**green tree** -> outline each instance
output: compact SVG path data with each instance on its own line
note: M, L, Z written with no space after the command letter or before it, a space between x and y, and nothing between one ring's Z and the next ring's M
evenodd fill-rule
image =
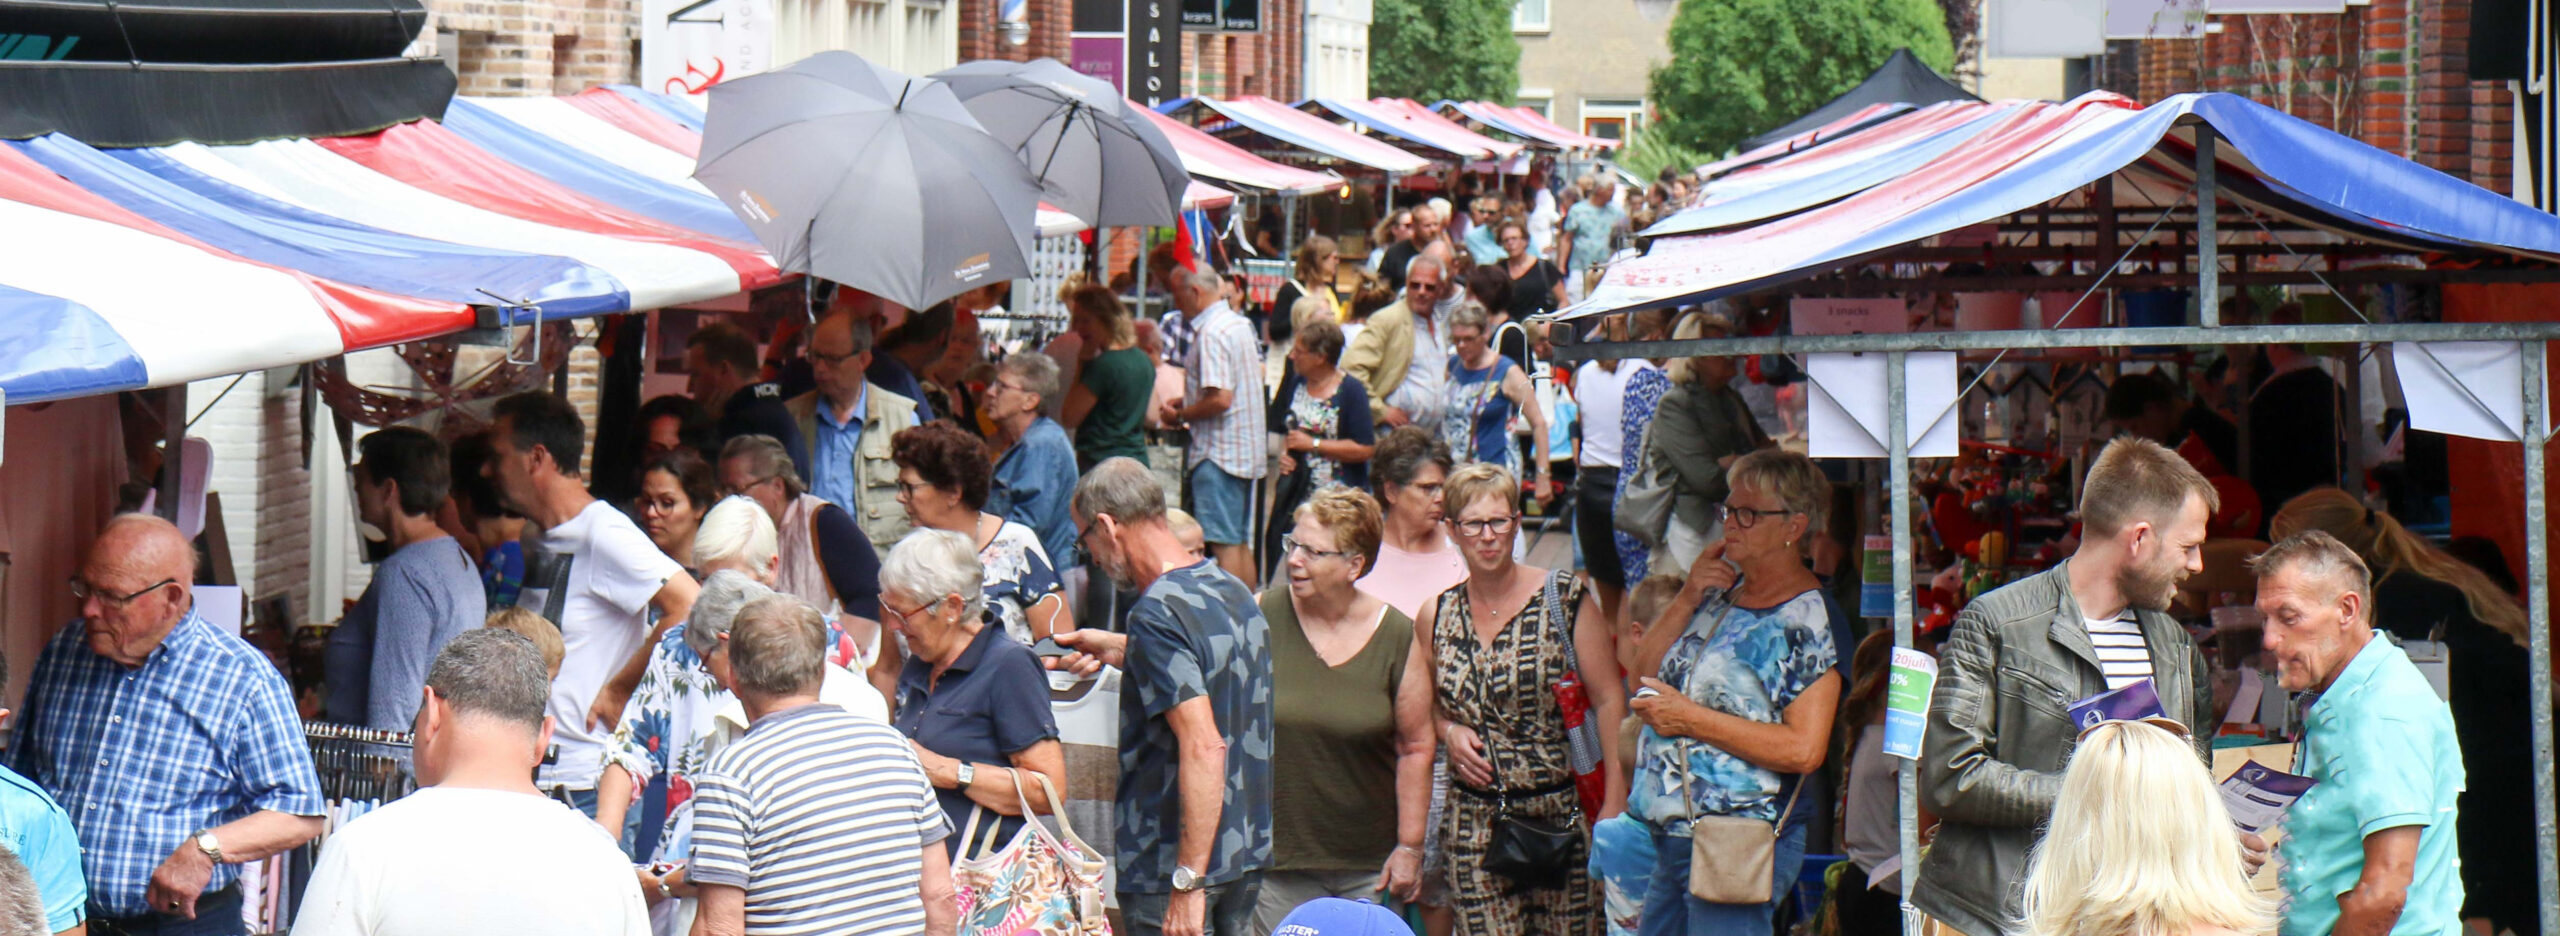
M1519 86L1518 65L1521 50L1511 30L1513 0L1374 0L1371 32L1370 91L1375 96L1410 98L1427 104L1442 99L1512 103Z
M1658 115L1657 128L1672 142L1710 153L1723 153L1742 140L1792 121L1855 86L1896 51L1907 46L1923 62L1944 74L1955 59L1944 15L1936 0L1681 0L1668 36L1672 59L1651 74L1651 93Z

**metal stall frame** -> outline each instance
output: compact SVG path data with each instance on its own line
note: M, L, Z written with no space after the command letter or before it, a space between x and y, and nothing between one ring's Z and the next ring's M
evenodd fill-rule
M2532 748L2539 906L2545 932L2560 932L2560 868L2555 867L2554 738L2544 448L2552 434L2542 415L2547 341L2560 340L2560 321L2495 323L2366 323L2243 326L2145 327L1710 338L1631 342L1579 342L1569 327L1553 331L1554 361L1561 363L1598 359L1824 353L1886 353L1889 433L1886 442L1894 567L1893 624L1896 648L1912 647L1914 534L1911 526L1910 451L1904 365L1907 353L1974 350L2111 349L2167 345L2188 346L2485 341L2517 342L2522 356L2524 506ZM1918 772L1904 769L1899 780L1904 933L1919 936L1921 917L1908 900L1920 863L1917 842ZM2211 317L2215 302L2198 303ZM2211 247L2198 251L2210 261Z

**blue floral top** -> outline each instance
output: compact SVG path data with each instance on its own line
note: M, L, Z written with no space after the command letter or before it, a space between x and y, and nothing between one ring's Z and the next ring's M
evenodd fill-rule
M1640 463L1640 447L1661 401L1671 386L1669 380L1660 368L1645 364L1638 365L1638 372L1629 377L1626 385L1622 416L1624 463L1628 467L1620 472L1613 503L1624 495L1626 482L1634 475L1633 467ZM1649 570L1650 547L1627 533L1612 531L1629 586L1644 580Z
M1711 592L1663 660L1659 678L1710 709L1764 723L1779 723L1787 706L1833 667L1838 653L1831 637L1828 600L1819 589L1810 589L1772 608L1758 609L1735 606L1726 592ZM1630 811L1672 835L1685 835L1688 820L1696 815L1740 816L1776 821L1782 809L1782 776L1704 742L1667 739L1648 727L1641 734L1630 798ZM1685 766L1679 753L1684 743L1690 751Z

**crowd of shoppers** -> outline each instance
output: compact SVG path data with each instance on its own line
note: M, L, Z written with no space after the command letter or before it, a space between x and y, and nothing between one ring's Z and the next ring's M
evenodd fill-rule
M2284 506L2253 565L2267 660L2305 701L2299 770L2317 782L2288 815L2281 905L2248 885L2270 848L2233 827L2203 770L2216 709L2203 653L2166 611L2221 505L2221 486L2153 437L2188 414L2133 404L2076 492L2081 533L2059 566L1973 598L1947 632L1916 762L1884 750L1890 635L1852 643L1814 557L1830 530L1836 484L1809 458L1772 446L1729 357L1591 362L1565 378L1536 360L1534 315L1559 308L1612 255L1629 223L1609 181L1588 179L1557 222L1556 260L1498 198L1415 206L1345 309L1331 240L1305 242L1266 336L1286 343L1287 375L1267 392L1261 334L1221 274L1169 271L1178 353L1166 360L1109 289L1071 289L1072 345L975 362L973 300L909 314L875 356L878 305L842 299L800 339L814 390L788 399L759 371L752 337L717 322L687 341L696 398L648 406L619 503L592 497L576 409L547 392L498 400L487 434L446 444L414 428L368 434L352 473L358 514L387 537L372 583L326 642L323 717L414 734L417 794L329 831L296 924L318 933L950 933L996 893L981 872L1019 841L1075 852L1061 821L1081 802L1109 802L1109 880L1045 864L1079 917L1108 889L1115 932L1265 936L1309 903L1349 897L1415 909L1428 933L1770 934L1809 854L1843 846L1830 906L1843 936L1900 930L1902 881L1934 926L1966 936L2153 936L2451 932L2468 919L2520 927L2535 910L2515 875L2530 859L2488 822L2529 809L2511 698L2525 682L2524 615L2507 592L2345 493L2316 487ZM126 516L102 532L72 586L84 615L45 647L0 793L0 911L111 933L238 932L238 865L304 844L324 830L317 774L275 667L193 609L194 550L163 520ZM1549 421L1561 393L1575 401L1572 564L1527 558L1532 508L1554 498ZM1069 768L1066 685L1116 690L1118 769L1104 780ZM1659 311L1613 319L1585 338L1720 338L1734 329L1721 315ZM1667 467L1671 519L1651 536L1618 533L1630 468ZM2387 635L2444 640L2465 676L2448 707ZM2069 703L2145 681L2167 717L2084 723ZM1898 777L1916 769L1929 857L1900 867ZM1767 840L1746 854L1698 850L1739 827ZM1836 839L1828 830L1826 768L1843 788ZM1172 485L1149 463L1170 438Z

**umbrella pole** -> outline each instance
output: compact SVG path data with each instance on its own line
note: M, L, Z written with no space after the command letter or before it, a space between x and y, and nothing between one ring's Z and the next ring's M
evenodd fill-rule
M1141 321L1147 320L1148 272L1148 245L1146 241L1149 229L1140 226L1136 241L1137 253L1135 266L1136 274L1133 283L1136 295L1135 310L1136 320Z
M1290 246L1294 242L1296 217L1300 196L1295 194L1283 195L1284 209L1284 226L1281 246L1285 255L1291 253Z

